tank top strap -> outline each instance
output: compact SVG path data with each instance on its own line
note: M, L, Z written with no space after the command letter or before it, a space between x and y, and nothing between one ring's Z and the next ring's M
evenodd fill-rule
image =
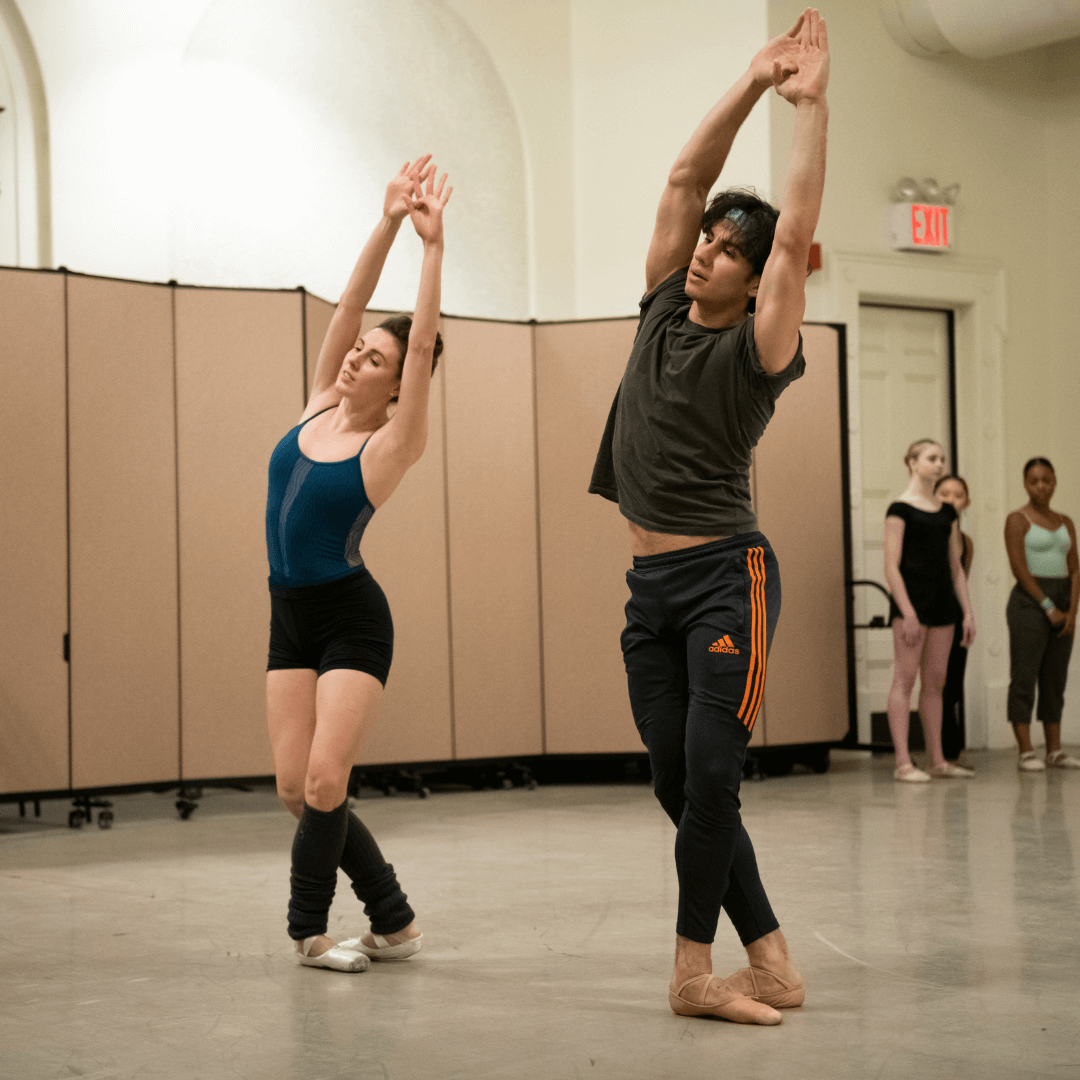
M314 414L301 422L297 427L302 427L312 420L326 412L331 410L337 408L337 404L328 407Z

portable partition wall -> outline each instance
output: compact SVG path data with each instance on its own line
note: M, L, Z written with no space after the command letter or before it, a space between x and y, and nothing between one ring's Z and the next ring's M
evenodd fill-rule
M298 420L334 306L306 293L158 285L47 271L0 269L0 486L5 511L0 518L0 795L32 794L270 775L273 770L265 733L264 682L268 617L264 523L266 467L273 445ZM362 753L370 765L643 750L629 712L619 645L628 553L626 530L615 506L586 492L595 449L636 328L635 319L529 324L445 317L445 351L432 385L428 450L364 534L364 559L387 593L395 621L395 658L380 722ZM848 730L841 426L841 352L835 327L804 326L807 375L784 394L755 458L754 484L759 516L782 566L784 601L753 744L771 746L840 740Z

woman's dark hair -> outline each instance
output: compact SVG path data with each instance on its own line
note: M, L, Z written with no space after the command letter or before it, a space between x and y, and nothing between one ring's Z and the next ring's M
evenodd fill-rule
M970 501L970 492L966 482L961 476L949 474L942 477L936 482L934 490L935 494L942 484L948 481L955 481L960 483L963 487L965 493L965 497Z
M408 348L409 335L412 324L412 318L408 315L396 315L384 320L378 327L393 335L400 348L399 373L400 374ZM441 336L437 331L433 355L432 368L433 375L437 367L439 357L443 350L443 342Z
M1027 461L1023 469L1023 474L1025 481L1029 471L1035 466L1040 465L1049 469L1054 476L1056 476L1056 472L1051 462L1044 457L1034 457Z
M708 203L701 220L701 232L709 231L725 220L729 223L734 233L733 243L751 265L753 275L761 275L771 251L779 211L762 199L751 189L734 188L719 193ZM751 314L755 309L755 297L749 297L746 310Z

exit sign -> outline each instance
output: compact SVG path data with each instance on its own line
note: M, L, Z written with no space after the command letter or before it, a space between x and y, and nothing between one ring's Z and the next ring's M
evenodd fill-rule
M937 251L949 250L951 246L951 210L950 206L916 203L898 203L890 206L886 220L887 243L896 250Z

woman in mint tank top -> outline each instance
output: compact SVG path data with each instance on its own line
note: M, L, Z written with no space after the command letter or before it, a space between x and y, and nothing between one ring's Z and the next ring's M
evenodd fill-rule
M1080 768L1080 760L1061 749L1061 718L1080 593L1080 568L1075 527L1071 519L1052 510L1050 505L1056 486L1055 468L1046 458L1029 459L1022 470L1029 503L1007 517L1005 531L1006 548L1017 583L1011 592L1006 611L1010 635L1010 682L1008 696L1008 720L1012 724L1019 748L1018 769L1030 772L1053 768ZM1038 719L1044 724L1046 756L1043 762L1032 749L1030 729L1037 688L1038 692Z

